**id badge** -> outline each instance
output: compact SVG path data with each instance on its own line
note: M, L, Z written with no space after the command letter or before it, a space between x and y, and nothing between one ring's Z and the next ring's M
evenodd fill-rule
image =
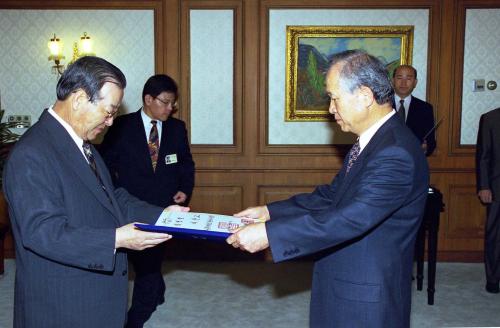
M165 164L167 165L177 163L177 155L175 154L169 154L171 155L166 155L165 158Z

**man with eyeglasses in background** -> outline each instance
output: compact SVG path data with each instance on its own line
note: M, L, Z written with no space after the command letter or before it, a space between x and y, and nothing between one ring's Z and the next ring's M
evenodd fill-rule
M142 93L143 107L136 112L118 117L113 125L107 132L99 149L110 171L116 186L125 188L128 192L142 200L163 207L175 204L187 205L194 186L194 172L195 166L190 151L185 122L170 116L176 109L178 90L176 82L168 75L160 74L149 77L145 84ZM165 252L165 247L155 247L143 252L129 252L129 258L134 266L135 276L132 303L128 313L127 327L142 327L158 306L164 302L165 285L161 271L162 260Z

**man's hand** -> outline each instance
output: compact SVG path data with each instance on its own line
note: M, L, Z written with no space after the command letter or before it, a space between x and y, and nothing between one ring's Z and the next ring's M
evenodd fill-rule
M492 201L492 193L490 189L483 189L478 191L478 196L482 203L487 204L491 203Z
M241 228L227 238L226 242L236 248L253 253L260 251L269 247L269 244L266 231L265 223L257 223L255 224L251 224Z
M180 204L185 202L187 199L187 195L181 191L179 191L174 195L173 199L176 204Z
M267 221L270 220L270 215L267 206L259 206L257 207L250 207L238 213L234 214L235 217L245 218L252 219L259 219L263 221Z
M141 250L155 246L172 238L172 236L164 233L158 233L143 231L135 227L134 224L139 222L135 222L123 226L116 229L115 240L115 249L121 248L125 248L135 250ZM175 211L188 212L191 208L177 205L172 205L164 209L170 211Z
M148 248L153 247L159 244L172 238L172 236L164 233L160 233L148 232L140 230L134 226L134 223L131 223L116 229L115 242L115 249L121 248L125 248L135 250L142 250Z
M164 209L167 211L172 211L177 212L175 211L185 212L189 212L191 208L178 205L171 205Z
M421 146L423 150L424 154L427 154L427 150L428 146L427 147L427 142L425 139L422 144L421 145Z

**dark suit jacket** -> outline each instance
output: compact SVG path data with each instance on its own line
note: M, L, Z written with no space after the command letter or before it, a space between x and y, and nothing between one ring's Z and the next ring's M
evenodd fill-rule
M500 115L500 108L497 108L482 115L480 119L476 150L476 168L477 186L478 190L485 189L491 189L495 201L500 201Z
M26 328L33 327L122 327L126 319L128 278L126 253L120 250L114 251L116 228L138 219L144 222L154 222L163 209L138 200L130 195L123 188L114 189L110 176L102 159L94 148L94 154L98 170L103 182L110 194L111 204L93 172L69 134L51 114L45 111L38 122L26 132L13 149L7 162L4 174L4 189L15 239L16 259L16 272L14 318L14 326Z
M411 96L410 108L407 111L406 124L419 140L422 144L423 143L425 135L433 128L435 123L433 109L432 105L418 98ZM426 137L427 145L426 157L432 154L436 147L435 129ZM393 103L394 108L398 109L399 105Z
M194 184L194 163L190 151L185 124L180 120L171 117L166 121L162 122L162 130L158 160L156 170L153 170L144 127L141 115L141 110L136 112L118 117L113 125L106 134L104 139L99 149L114 179L115 185L123 187L133 195L143 200L159 206L165 207L174 204L173 197L177 191L182 191L189 197L192 192ZM173 154L177 154L177 163L166 164L165 157Z
M399 120L396 114L383 124L363 150L346 176L346 163L330 185L319 186L310 194L301 194L284 201L268 204L271 220L265 224L274 261L278 262L321 251L314 267L310 311L310 327L343 327L400 328L409 327L411 292L411 275L415 238L423 214L429 182L428 166L420 145L414 136Z

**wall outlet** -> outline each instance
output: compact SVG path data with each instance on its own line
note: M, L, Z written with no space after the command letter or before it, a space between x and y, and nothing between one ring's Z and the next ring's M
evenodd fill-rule
M29 128L31 125L31 116L29 115L11 115L7 116L7 122L14 124L13 128Z
M473 81L472 79L473 85L473 92L478 92L485 91L485 79L474 79Z

